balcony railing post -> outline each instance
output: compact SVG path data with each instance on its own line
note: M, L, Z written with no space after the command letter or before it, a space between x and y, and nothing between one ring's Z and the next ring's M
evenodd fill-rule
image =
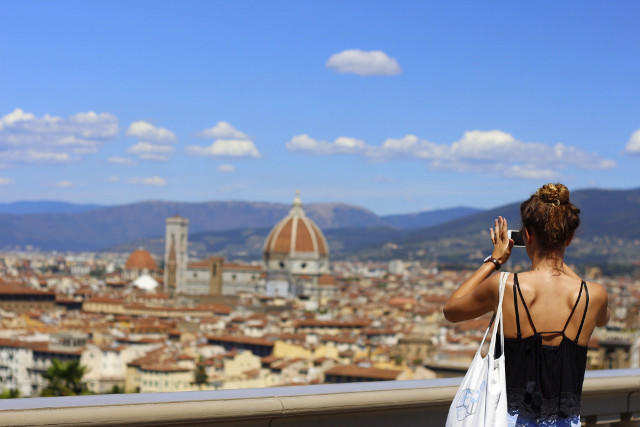
M592 426L596 426L597 422L597 416L593 415L585 417L585 426L588 427Z
M621 414L621 418L619 422L613 423L612 422L612 427L636 427L640 425L640 423L636 421L632 421L631 418L632 414L628 412L626 412Z

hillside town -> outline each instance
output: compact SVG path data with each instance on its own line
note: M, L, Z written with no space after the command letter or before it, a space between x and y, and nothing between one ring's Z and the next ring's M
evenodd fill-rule
M450 270L397 259L379 263L331 259L329 247L321 229L306 215L298 193L287 216L274 225L265 242L262 261L238 263L215 255L196 260L189 252L188 218L177 216L166 218L164 257L160 260L142 247L130 253L60 253L27 251L0 253L0 392L23 397L44 395L50 386L52 365L74 361L82 367L83 393L136 393L247 388L345 382L420 379L459 375L467 369L489 320L488 316L455 325L446 321L441 310L449 294L470 272L466 270ZM605 277L595 268L585 274L608 287L612 319L607 327L596 330L588 347L588 369L640 367L640 276Z

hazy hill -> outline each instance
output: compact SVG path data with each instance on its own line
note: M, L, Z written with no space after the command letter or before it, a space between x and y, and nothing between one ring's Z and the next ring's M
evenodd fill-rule
M466 207L456 207L452 208L442 209L407 214L391 215L382 216L382 220L389 225L401 229L421 228L428 227L471 215L482 211L481 209Z
M162 253L165 217L178 214L189 218L191 249L202 255L220 252L231 258L259 258L266 235L273 225L288 213L290 205L258 202L224 202L184 203L151 201L119 206L99 207L90 211L73 213L23 214L0 214L0 247L9 247L31 245L47 250L93 250L116 249L127 251L141 245L157 253ZM457 208L424 213L380 217L364 208L342 204L305 204L305 211L325 231L333 258L356 257L366 259L404 258L457 263L478 261L490 251L487 230L496 216L503 215L509 219L512 228L519 228L519 202L446 221L464 212ZM626 190L606 190L588 189L573 192L572 199L582 210L582 224L568 253L569 259L600 263L630 263L640 259L640 189ZM409 228L429 222L435 223L432 227ZM524 258L524 250L516 251L515 260Z
M0 213L19 214L55 213L76 213L89 211L101 207L100 205L94 204L76 204L67 202L55 201L16 201L18 202L4 203L0 203Z
M640 238L640 188L629 190L611 190L591 189L579 190L572 192L571 199L573 203L581 209L581 225L578 231L578 237L589 238L596 236L620 237L634 239ZM431 227L418 230L414 230L407 242L444 237L462 236L486 231L492 223L493 219L500 215L510 220L510 228L520 228L520 202L517 202L480 212L458 219L441 224L437 227Z
M580 262L611 263L629 263L640 259L640 189L620 190L585 189L572 192L571 200L581 209L581 225L567 254L569 260ZM501 215L509 220L510 228L520 228L519 202L495 208L431 227L413 230L409 233L387 242L393 245L373 245L360 251L357 255L361 257L381 259L392 257L426 259L449 262L458 262L477 261L480 257L487 255L491 249L488 237L488 229L496 216ZM525 258L524 249L514 251L516 261Z
M97 208L87 212L71 213L49 213L16 215L10 214L0 214L0 247L32 245L45 250L99 250L142 238L164 235L165 218L177 214L188 218L190 222L190 232L247 228L271 227L288 213L290 206L283 204L256 202L223 202L185 203L153 201L125 205ZM306 213L317 222L320 227L327 229L334 227L355 226L377 226L382 224L381 218L365 208L340 204L310 204L305 206Z
M0 213L0 248L31 245L44 250L100 250L151 238L163 236L166 217L178 214L189 219L191 235L201 232L270 228L290 211L290 204L256 202L222 201L195 203L186 203L159 201L147 201L137 203L115 206L76 205L62 202L24 202L10 204L15 213ZM307 214L324 230L336 228L387 227L408 228L440 223L448 220L454 215L461 215L465 212L458 209L436 211L426 213L390 216L389 222L367 209L361 207L337 203L313 203L304 206ZM337 246L350 247L348 242ZM29 213L18 213L21 208Z

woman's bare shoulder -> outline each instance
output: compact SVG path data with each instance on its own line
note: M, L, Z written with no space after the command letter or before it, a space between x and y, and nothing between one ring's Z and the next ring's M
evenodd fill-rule
M608 295L605 287L601 284L594 282L588 281L586 282L589 295L589 301L598 304L606 305L608 302Z

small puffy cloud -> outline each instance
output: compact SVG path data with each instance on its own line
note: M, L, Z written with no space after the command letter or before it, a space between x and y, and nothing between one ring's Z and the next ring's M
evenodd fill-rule
M175 142L176 138L175 134L168 129L157 127L146 121L137 121L132 123L131 123L126 133L127 136L131 136L148 141L168 143Z
M0 185L6 185L13 184L14 182L14 180L10 178L2 177L0 177Z
M137 184L153 186L163 186L167 183L165 179L161 177L157 176L150 177L134 177L129 179L129 182L133 184Z
M55 186L59 188L69 188L73 186L73 182L67 180L64 180L56 182Z
M218 139L249 139L246 134L236 129L230 124L224 121L219 121L216 125L210 128L204 130L197 135L205 138Z
M248 140L224 139L218 139L209 146L204 147L192 145L187 147L187 152L192 155L196 156L215 157L247 157L258 158L262 157L252 141Z
M121 157L113 156L115 157L110 157L106 160L110 163L114 164L127 165L132 165L136 163L133 159L126 157Z
M377 50L375 51L365 51L357 49L350 49L332 55L326 63L326 67L341 73L350 73L363 76L382 75L396 75L401 73L401 68L396 60L388 56L385 52Z
M17 108L7 115L0 117L0 148L5 149L0 156L1 166L7 166L18 163L61 163L80 158L84 154L95 153L104 141L116 137L119 131L118 119L114 115L107 113L85 112L77 113L66 118L46 114L40 117Z
M371 149L363 140L354 138L341 136L337 138L332 142L315 139L306 134L295 135L286 145L286 148L291 151L297 151L315 155L348 154L354 154L365 153Z
M637 129L632 135L627 143L625 147L625 151L627 154L636 155L640 155L640 129Z
M220 165L217 167L217 171L223 173L231 173L235 172L235 167L232 165L226 164L222 164L224 165Z
M142 141L133 145L127 150L129 153L137 155L140 159L147 160L165 161L169 159L174 150L173 145L158 144Z
M211 157L245 157L260 158L261 156L253 141L243 132L235 128L227 122L220 121L214 126L204 130L197 135L206 138L215 138L211 145L207 146L190 145L186 148L187 153L194 156Z

